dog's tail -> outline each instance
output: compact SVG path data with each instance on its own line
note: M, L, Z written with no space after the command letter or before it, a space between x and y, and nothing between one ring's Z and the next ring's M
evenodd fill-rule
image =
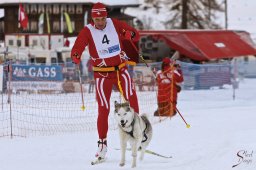
M143 120L146 120L146 118L148 122L149 121L148 116L146 113L144 113L140 115Z
M148 115L145 113L144 113L139 116L143 119L141 120L144 120L145 124L147 122L149 122Z

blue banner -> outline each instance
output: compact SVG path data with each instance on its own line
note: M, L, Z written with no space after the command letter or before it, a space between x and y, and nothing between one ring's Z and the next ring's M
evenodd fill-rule
M12 65L12 81L63 81L62 67L60 66L55 66L37 65L31 65L27 66L21 65Z

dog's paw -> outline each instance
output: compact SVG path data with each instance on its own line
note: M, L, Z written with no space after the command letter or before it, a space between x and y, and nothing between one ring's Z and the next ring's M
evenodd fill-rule
M121 162L121 163L118 165L122 167L126 164Z

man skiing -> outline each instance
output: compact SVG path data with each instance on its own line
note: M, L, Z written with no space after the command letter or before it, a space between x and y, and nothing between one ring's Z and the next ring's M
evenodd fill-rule
M107 18L107 12L106 8L103 4L98 2L93 6L91 10L92 22L84 27L80 32L71 51L71 56L74 63L79 64L81 60L81 55L87 45L88 47L91 58L90 58L94 73L96 97L98 104L98 113L97 126L99 139L98 142L98 150L95 157L99 160L104 160L107 150L108 117L110 110L110 98L113 85L118 89L125 100L129 101L130 105L138 114L139 112L137 97L132 81L127 69L128 60L129 58L123 50L124 48L122 42L123 39L129 40L135 42L139 40L139 34L136 29L135 29L123 22L116 19Z

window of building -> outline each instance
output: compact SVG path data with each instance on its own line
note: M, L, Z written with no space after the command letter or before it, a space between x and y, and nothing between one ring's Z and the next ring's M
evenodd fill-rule
M13 46L14 45L14 41L13 40L9 40L8 43L9 46Z
M247 62L249 61L249 58L248 57L244 57L244 61Z
M43 4L39 4L38 7L38 11L39 15L40 13L44 13L45 12L44 5Z
M67 12L67 5L66 4L62 4L61 7L61 12Z
M37 46L38 46L38 41L34 39L32 42L32 47Z
M46 58L44 57L39 57L35 58L36 61L35 62L39 64L45 64L46 62Z
M31 21L31 27L30 28L31 32L37 32L37 25L38 27L37 21Z
M52 12L52 5L51 4L47 4L46 7L46 13L51 14Z
M31 14L37 14L37 5L36 4L32 4L31 7Z
M82 14L83 12L83 10L82 5L77 5L76 8L76 14Z
M75 12L75 5L71 4L68 6L68 13L70 14L74 14Z
M53 14L59 14L59 5L58 4L54 4L53 7Z
M35 58L33 57L34 58L30 58L29 61L32 65L33 64L35 63Z
M53 24L53 32L55 33L60 32L60 22L58 21L54 21Z
M52 65L56 65L57 63L57 58L51 58L51 63Z
M30 8L29 4L25 4L24 7L26 14L29 14L30 13L30 9L29 6Z
M17 42L17 46L20 47L21 47L21 40L18 39Z
M4 33L4 21L1 21L0 24L0 33Z

